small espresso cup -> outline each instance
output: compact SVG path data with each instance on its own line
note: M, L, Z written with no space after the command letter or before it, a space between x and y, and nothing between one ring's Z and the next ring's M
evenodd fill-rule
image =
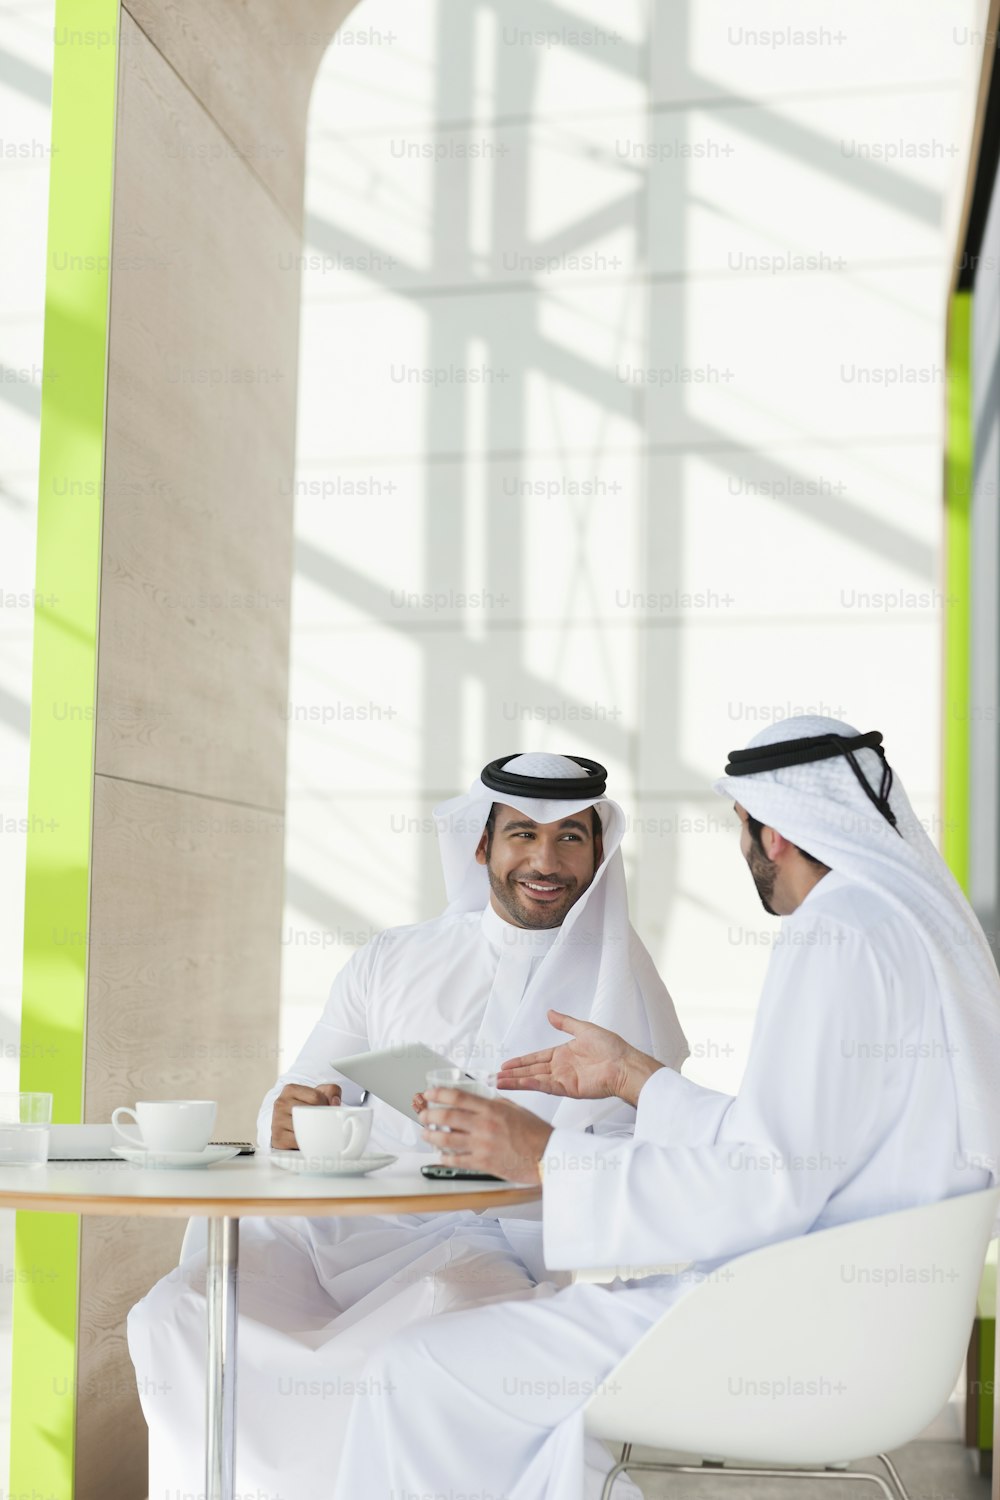
M373 1123L373 1109L363 1106L292 1106L293 1130L299 1149L304 1156L328 1159L358 1159L364 1154Z
M216 1117L216 1101L198 1100L173 1100L169 1101L139 1101L134 1108L119 1107L112 1113L112 1126L130 1146L155 1152L201 1152L210 1140ZM140 1130L138 1136L124 1128L121 1122L123 1117L130 1117Z

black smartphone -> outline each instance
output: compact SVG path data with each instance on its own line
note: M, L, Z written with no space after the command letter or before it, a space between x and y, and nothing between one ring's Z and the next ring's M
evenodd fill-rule
M428 1164L420 1168L421 1174L427 1178L436 1179L450 1179L475 1180L499 1182L505 1180L493 1174L471 1169L466 1169L440 1164Z

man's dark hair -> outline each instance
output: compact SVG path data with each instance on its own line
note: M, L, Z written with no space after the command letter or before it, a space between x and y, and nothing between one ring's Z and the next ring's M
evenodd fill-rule
M753 843L763 857L767 858L763 846L761 836L762 830L765 825L748 813L747 823ZM825 869L829 868L826 864L797 845L793 845L806 860Z
M487 838L486 847L487 860L490 856L495 826L497 804L493 802L485 826L485 830ZM592 832L595 842L602 833L602 826L599 814L596 806L592 806L590 810L592 817Z

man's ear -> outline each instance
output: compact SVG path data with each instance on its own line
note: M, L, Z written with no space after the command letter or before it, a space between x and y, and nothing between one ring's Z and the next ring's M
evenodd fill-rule
M475 852L476 861L480 864L485 866L487 863L487 851L488 835L485 829Z
M792 845L783 836L774 829L765 825L761 832L761 840L766 857L772 862L782 857Z

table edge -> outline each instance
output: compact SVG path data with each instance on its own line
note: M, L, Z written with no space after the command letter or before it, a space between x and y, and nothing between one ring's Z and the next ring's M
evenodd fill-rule
M529 1185L500 1190L485 1188L460 1194L445 1192L424 1195L400 1194L359 1197L274 1198L249 1195L218 1199L174 1197L124 1197L51 1192L47 1194L0 1190L0 1209L115 1217L221 1218L254 1217L329 1217L472 1210L494 1208L541 1200L542 1187Z

